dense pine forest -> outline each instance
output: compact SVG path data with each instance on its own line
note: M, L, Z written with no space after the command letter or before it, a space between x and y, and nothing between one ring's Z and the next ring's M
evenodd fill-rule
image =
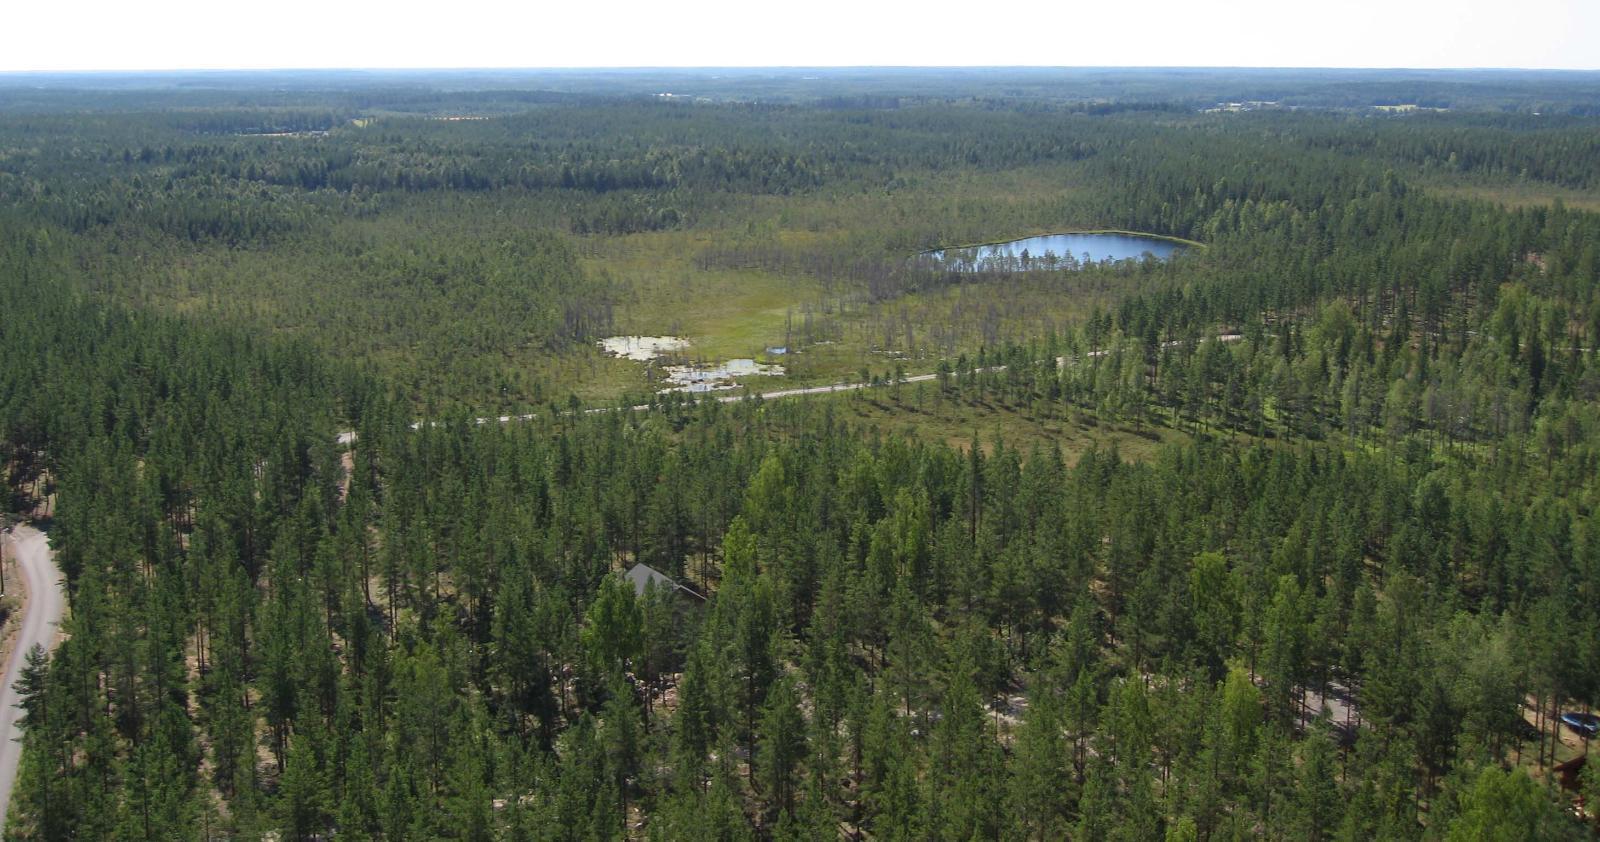
M8 516L47 529L69 599L60 643L21 671L23 761L5 839L669 839L1366 840L1589 839L1600 831L1600 764L1585 764L1592 742L1560 719L1600 704L1600 90L1592 75L1428 74L1397 80L1350 73L968 77L905 72L763 79L573 75L319 80L0 84L0 467ZM1192 244L1178 257L1026 271L955 272L914 258L926 250L1055 231L1138 231ZM750 357L784 364L785 376L720 394L663 391L658 365L607 357L596 342L617 334L688 336L693 360ZM761 390L838 384L850 391L764 399Z

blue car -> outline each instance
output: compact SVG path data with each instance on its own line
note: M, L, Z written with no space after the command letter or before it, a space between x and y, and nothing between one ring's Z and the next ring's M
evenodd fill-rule
M1586 739L1600 735L1600 716L1591 713L1571 712L1566 712L1560 715L1560 721L1570 729Z

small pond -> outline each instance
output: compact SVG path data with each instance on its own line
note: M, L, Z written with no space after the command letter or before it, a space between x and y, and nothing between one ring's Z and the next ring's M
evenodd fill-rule
M1163 261L1189 248L1183 243L1151 236L1122 233L1061 233L1024 238L1006 242L930 251L921 255L936 266L957 271L1014 271L1075 269L1087 264L1143 259L1146 255Z

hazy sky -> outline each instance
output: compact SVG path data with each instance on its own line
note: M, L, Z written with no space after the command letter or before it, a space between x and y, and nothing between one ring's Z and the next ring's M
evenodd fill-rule
M886 3L875 0L682 0L450 0L443 2L348 0L143 0L20 0L7 4L0 70L370 67L374 68L851 65L991 65L1600 68L1600 0L961 0Z

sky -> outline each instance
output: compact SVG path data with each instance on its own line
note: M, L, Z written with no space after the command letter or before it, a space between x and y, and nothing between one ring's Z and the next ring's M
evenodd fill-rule
M948 0L891 3L874 0L558 0L382 0L140 0L17 0L7 5L0 71L229 69L844 66L1127 66L1502 68L1600 69L1600 0Z

